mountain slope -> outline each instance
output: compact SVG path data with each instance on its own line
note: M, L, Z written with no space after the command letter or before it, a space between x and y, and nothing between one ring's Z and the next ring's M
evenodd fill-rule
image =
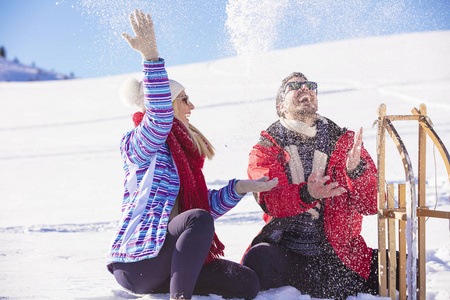
M16 60L12 61L0 57L0 81L39 81L52 80L71 79L75 78L73 76L69 75L60 74L52 71L48 71L38 68L34 66L28 66L22 64Z

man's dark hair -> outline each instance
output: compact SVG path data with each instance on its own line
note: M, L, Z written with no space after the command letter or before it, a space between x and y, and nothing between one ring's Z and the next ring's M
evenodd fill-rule
M276 98L276 108L278 116L282 118L283 114L280 109L279 107L282 102L283 102L284 98L284 88L287 82L293 78L300 78L305 80L306 81L308 80L306 76L302 73L298 72L294 72L290 74L290 75L283 79L281 84L278 90Z

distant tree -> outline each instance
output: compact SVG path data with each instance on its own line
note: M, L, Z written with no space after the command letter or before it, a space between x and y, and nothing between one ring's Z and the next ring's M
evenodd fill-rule
M70 75L71 78L75 78L74 72L71 72Z
M19 62L18 58L16 56L13 61L14 63L18 64Z
M0 49L0 56L4 58L6 58L6 51L3 45Z

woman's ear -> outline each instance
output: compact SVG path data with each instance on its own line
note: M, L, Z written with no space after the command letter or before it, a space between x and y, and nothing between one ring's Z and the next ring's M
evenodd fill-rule
M174 115L176 116L178 112L178 103L179 99L176 99L172 101L173 111L174 109Z

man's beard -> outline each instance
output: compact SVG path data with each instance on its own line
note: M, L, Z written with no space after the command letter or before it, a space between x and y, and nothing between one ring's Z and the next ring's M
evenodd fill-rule
M311 110L306 110L300 109L302 110L295 111L294 114L296 116L303 119L304 118L315 117L316 115L317 109Z
M308 106L305 108L301 108L301 107L295 110L294 109L294 114L299 116L306 117L315 116L317 112L318 108L316 104L314 103L310 103L310 106Z

